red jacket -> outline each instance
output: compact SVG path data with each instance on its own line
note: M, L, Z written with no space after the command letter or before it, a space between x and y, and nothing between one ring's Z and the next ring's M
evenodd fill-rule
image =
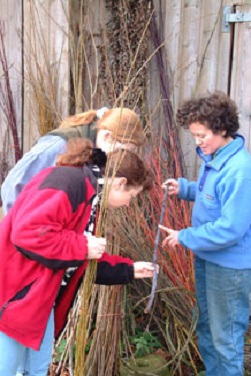
M39 350L50 313L56 301L55 310L55 335L57 336L63 328L66 322L68 312L72 304L86 268L87 242L86 238L83 234L90 216L92 198L96 192L82 168L66 167L52 167L42 171L32 179L19 196L15 204L0 224L0 330L25 346ZM132 260L118 256L113 256L105 253L98 263L97 278L96 282L103 284L125 284L130 282L133 278ZM68 267L78 267L60 298L56 300L64 273Z

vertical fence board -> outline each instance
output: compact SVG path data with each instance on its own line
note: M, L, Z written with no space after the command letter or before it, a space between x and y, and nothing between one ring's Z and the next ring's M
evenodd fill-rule
M179 49L179 41L181 29L181 0L174 0L167 3L162 1L162 9L158 9L158 13L162 12L163 28L163 33L162 38L165 43L166 52L167 64L169 70L170 88L173 104L174 109L176 108L176 104L178 100L178 93L180 84ZM157 5L159 8L159 2Z
M231 96L236 102L240 111L240 131L245 137L247 147L251 152L251 135L250 131L251 123L251 92L250 88L251 76L251 52L250 48L251 22L244 22L234 24L235 29L234 38L234 44L233 63L231 79ZM247 6L240 6L236 7L236 13L244 12L251 13L251 5Z
M198 57L199 57L199 63L198 86L197 91L201 93L214 90L216 86L217 73L219 66L219 43L221 36L221 4L218 2L205 2L200 16L201 32L200 45ZM228 88L226 86L224 89Z
M99 88L98 89L99 69L99 55L98 53L101 42L101 36L102 28L104 28L105 17L107 14L104 1L98 0L94 1L88 0L85 8L86 8L83 25L85 33L85 38L89 39L88 43L86 43L85 54L85 64L86 68L84 84L85 87L84 90L87 94L85 100L86 104L84 110L91 108L96 108L101 107L107 103L98 103L97 93Z
M22 29L22 1L8 0L10 1L0 1L1 9L0 20L1 22L4 40L4 46L6 54L10 84L14 102L20 147L22 142L22 67L22 43L21 39ZM11 167L14 163L14 152L13 152L15 145L12 137L9 132L7 137L8 118L0 107L0 137L1 141L0 148L0 152L7 153L7 158ZM0 64L0 77L2 85L4 86L3 71L2 64ZM3 143L6 136L8 140L8 146L7 150L3 150Z
M221 90L227 93L228 85L228 70L229 62L225 65L226 61L221 61L222 56L220 46L220 42L223 34L222 33L221 23L222 7L221 3L216 1L204 1L201 9L200 22L200 31L201 29L200 44L198 54L198 63L199 67L195 92L199 94L205 94L216 90ZM196 163L192 171L190 167L190 175L193 170L193 176L197 176L197 171L200 165L201 161L196 155L194 150L196 161ZM228 34L227 41L224 51L229 61L230 38ZM226 71L225 78L218 82L218 72Z
M198 72L198 54L201 30L200 25L201 2L196 0L191 0L191 1L183 3L181 18L181 30L179 38L179 47L178 68L179 82L178 105L179 105L185 100L191 97L194 93ZM180 129L179 133L181 140L181 145L183 150L186 169L190 177L193 178L196 176L196 157L194 143L187 130Z
M225 92L228 92L229 80L230 58L231 38L231 33L222 31L222 22L223 8L226 4L227 5L231 6L234 2L234 1L223 0L223 5L221 10L221 14L219 28L220 26L219 34L218 39L219 37L219 42L218 61L216 61L216 89L221 90Z

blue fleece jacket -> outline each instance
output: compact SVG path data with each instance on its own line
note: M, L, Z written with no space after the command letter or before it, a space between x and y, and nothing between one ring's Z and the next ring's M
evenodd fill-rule
M178 237L180 243L184 246L189 248L200 258L222 266L237 269L244 269L251 268L251 157L244 145L244 138L238 134L234 140L222 148L218 150L214 156L205 156L199 147L197 152L203 161L199 173L197 182L190 182L186 179L182 178L179 179L179 198L194 201L192 216L192 227L181 230Z
M40 138L37 143L33 146L29 152L25 153L23 157L20 159L7 176L1 187L1 196L3 204L3 211L5 215L13 205L18 196L24 187L30 180L34 176L43 169L54 165L57 156L66 150L66 141L59 136L56 136L48 134Z

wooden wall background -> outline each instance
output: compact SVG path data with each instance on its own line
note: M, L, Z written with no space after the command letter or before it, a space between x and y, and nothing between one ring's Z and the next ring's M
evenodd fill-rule
M40 134L39 123L39 96L45 94L37 91L36 83L40 81L46 92L47 100L54 106L55 112L63 116L68 115L69 65L68 52L69 48L68 37L68 0L45 1L29 0L12 0L8 1L0 0L0 26L2 31L3 41L1 48L1 57L6 54L8 75L14 106L19 144L23 152L27 151ZM9 128L8 108L10 104L7 94L6 82L4 78L5 68L0 62L0 83L3 89L0 95L0 169L3 178L5 171L11 168L15 163L15 156L14 151L16 146ZM42 71L47 73L42 77Z
M153 0L161 40L165 45L165 63L170 83L171 102L175 111L182 101L198 93L203 93L217 89L227 92L237 103L240 110L241 132L246 138L247 147L251 151L250 119L251 109L251 22L231 24L230 32L222 32L222 18L223 10L226 5L232 6L232 12L244 12L251 13L251 0L239 1L237 7L233 0ZM39 120L38 105L39 97L34 91L33 79L42 80L41 69L48 73L46 82L42 83L59 119L68 115L70 106L69 89L70 40L69 35L69 5L72 0L0 0L0 16L8 65L8 70L15 107L19 141L24 152L28 150L41 131L38 126ZM10 168L15 163L13 138L8 130L8 121L5 114L3 94L0 94L0 139L0 169ZM87 7L84 27L93 29L95 42L98 46L101 26L107 19L108 15L102 0L82 1ZM198 166L193 143L187 131L181 130L180 137L189 178L195 178ZM159 80L156 73L156 63L153 58L149 65L149 106L154 110L161 99ZM92 55L89 68L95 82L96 56ZM89 106L98 104L98 100L89 97ZM7 158L3 155L4 142L7 138ZM0 79L3 84L3 68L0 63ZM147 7L150 0L145 0ZM161 116L157 111L155 116Z
M198 93L204 93L208 91L221 90L228 93L236 102L239 107L240 113L241 133L246 137L246 145L251 153L251 140L250 136L251 94L250 78L251 70L251 52L249 47L251 42L251 22L231 24L230 32L222 32L223 12L225 6L232 6L232 12L246 12L251 14L251 1L238 1L238 7L235 1L200 0L155 1L157 12L162 13L163 26L163 32L170 70L170 75L173 79L172 84L173 101L175 110L185 100ZM180 137L189 177L195 179L199 163L194 150L194 143L187 131L181 130Z

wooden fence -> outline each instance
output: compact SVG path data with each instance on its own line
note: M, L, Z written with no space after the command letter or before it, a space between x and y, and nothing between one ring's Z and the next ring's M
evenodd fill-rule
M155 11L153 17L157 18L160 40L165 46L165 65L170 85L170 93L172 105L175 111L182 101L198 93L203 93L217 89L227 92L237 102L240 111L241 131L245 136L247 147L251 152L250 118L251 100L251 52L250 48L251 34L250 21L243 22L243 13L251 15L251 1L243 1L234 6L234 1L204 0L153 0ZM6 55L9 79L15 111L18 140L23 151L27 151L41 132L40 106L48 102L56 115L56 121L70 112L70 66L71 40L69 32L69 25L72 15L69 10L73 0L7 0L0 0L1 16L0 14L1 27ZM5 78L3 64L0 64L0 78L2 85L0 96L0 134L1 140L0 155L1 171L10 168L15 162L14 153L15 147L11 133L7 130L10 123L6 109L11 98L4 98ZM104 1L97 0L83 2L87 10L83 28L93 28L94 43L98 47L100 35L109 17ZM187 131L180 130L180 137L189 178L195 178L198 165L193 141ZM154 110L162 98L154 54L148 66L149 82L149 106ZM88 67L90 77L95 78L97 66L96 61ZM239 15L239 22L228 22L227 17L231 13ZM38 93L36 83L41 82L44 91ZM146 9L152 1L145 0ZM90 59L95 60L95 53ZM94 49L98 56L98 48ZM46 97L46 101L39 102ZM155 116L160 116L157 111Z

